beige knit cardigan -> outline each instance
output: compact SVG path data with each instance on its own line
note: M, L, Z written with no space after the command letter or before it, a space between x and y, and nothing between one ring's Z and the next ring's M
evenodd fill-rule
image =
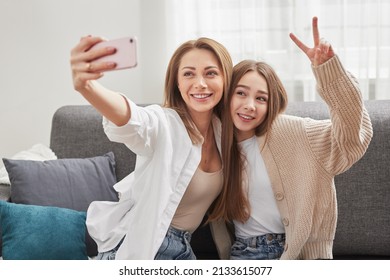
M264 136L258 138L259 145L271 182L275 198L285 227L286 241L284 252L280 259L331 259L337 221L337 210L336 191L334 183L334 177L348 169L363 156L369 144L373 134L370 118L364 106L361 94L357 82L342 66L337 56L317 67L311 67L317 81L317 90L330 109L330 120L316 120L281 114L275 121L269 134L267 144ZM224 223L212 223L211 228L221 259L229 258L231 242Z

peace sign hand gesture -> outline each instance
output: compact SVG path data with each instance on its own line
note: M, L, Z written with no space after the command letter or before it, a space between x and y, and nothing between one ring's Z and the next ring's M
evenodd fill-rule
M318 66L324 63L334 56L335 54L330 43L322 38L320 39L318 27L318 18L313 16L312 25L313 31L314 47L310 48L303 43L292 33L290 33L290 37L299 48L307 55L311 62L313 66Z

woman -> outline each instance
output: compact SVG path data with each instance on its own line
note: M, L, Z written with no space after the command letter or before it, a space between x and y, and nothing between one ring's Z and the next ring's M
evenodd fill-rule
M72 50L71 60L74 88L84 96L103 116L104 130L111 141L123 143L137 155L136 170L114 186L119 195L119 202L92 202L87 213L87 226L89 233L97 243L99 252L98 259L196 259L190 245L191 233L199 226L205 213L222 189L222 164L219 151L221 128L220 119L225 93L229 86L232 68L231 58L227 50L216 41L206 38L186 42L175 51L168 66L165 84L165 99L164 106L153 105L145 108L138 106L125 96L105 88L95 80L103 76L103 72L115 68L115 63L94 61L98 58L111 54L116 51L109 47L90 50L92 46L102 41L102 38L89 36L82 39Z
M281 82L272 68L268 64L249 60L241 62L234 67L231 85L226 105L226 121L223 126L222 140L224 168L226 176L225 185L216 206L217 210L212 218L222 217L228 221L233 221L235 232L235 240L231 250L231 259L331 259L337 218L337 210L334 177L348 169L364 155L372 137L372 126L361 96L357 83L344 68L328 43L320 39L317 24L317 18L313 18L313 26L314 48L309 48L292 34L291 38L308 57L312 64L312 69L317 80L319 93L329 107L331 120L316 120L285 115L281 114L287 105L287 95Z

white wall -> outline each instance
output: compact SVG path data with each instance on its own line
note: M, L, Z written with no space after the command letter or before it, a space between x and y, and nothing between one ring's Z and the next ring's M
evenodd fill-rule
M97 35L112 39L133 34L138 37L138 68L107 73L100 82L110 88L124 93L130 98L139 103L161 102L163 94L163 86L167 60L170 55L166 49L164 0L113 0L109 1L91 0L0 0L0 123L0 158L9 157L38 143L49 145L52 114L63 105L88 104L73 88L69 63L70 51L83 35Z

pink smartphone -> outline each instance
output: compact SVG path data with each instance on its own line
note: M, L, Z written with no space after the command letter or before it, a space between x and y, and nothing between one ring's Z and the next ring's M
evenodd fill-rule
M114 39L116 40L105 41L98 43L91 48L92 49L102 48L107 47L112 47L116 48L116 52L114 54L102 57L93 61L106 62L115 62L117 66L113 69L108 70L108 71L124 69L137 67L137 56L136 47L137 41L135 37L124 37L126 38Z

